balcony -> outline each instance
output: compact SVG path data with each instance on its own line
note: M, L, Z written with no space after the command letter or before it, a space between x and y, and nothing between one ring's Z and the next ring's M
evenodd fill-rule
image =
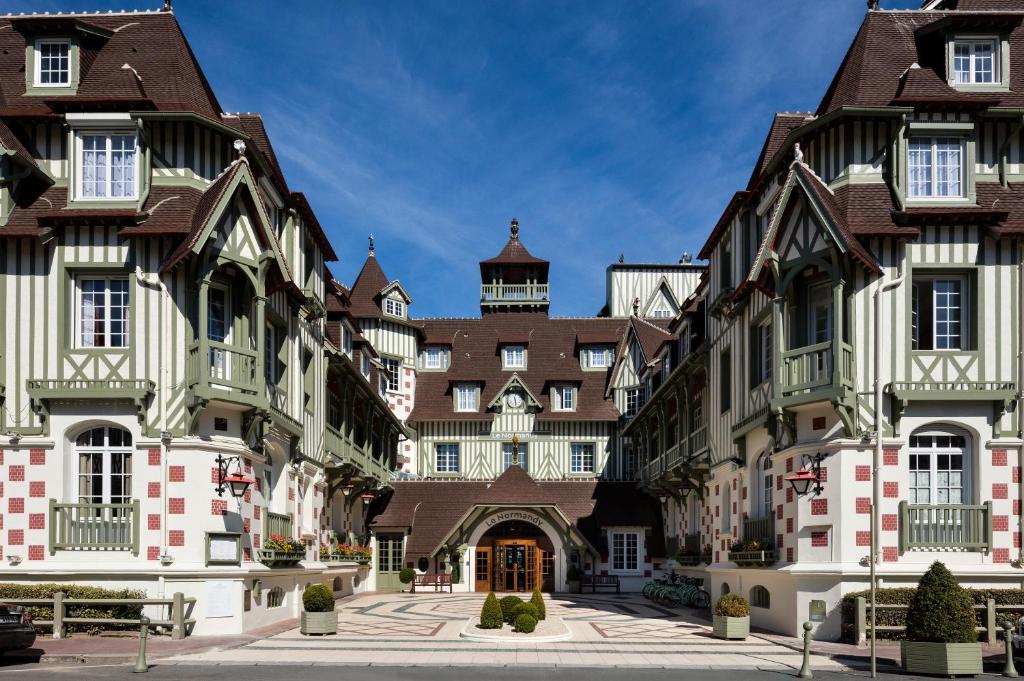
M765 567L774 564L777 560L777 552L773 549L775 529L775 513L762 516L748 516L743 519L742 528L742 541L733 546L728 555L728 559L733 562L739 567Z
M688 438L688 454L690 458L698 455L705 451L708 447L707 440L707 426L702 426L693 431Z
M773 408L786 407L820 401L830 401L845 408L852 407L854 368L854 349L848 344L834 339L829 341L781 352L772 404ZM846 424L851 417L847 410L840 414ZM838 365L834 362L838 352Z
M220 399L251 404L261 402L263 380L257 370L257 355L256 351L215 341L205 339L190 344L187 361L187 381L189 387L197 397L204 399Z
M131 551L136 557L139 553L139 526L140 503L137 499L129 503L105 504L95 503L59 503L52 498L49 504L50 554L54 555L59 550L92 551Z
M355 444L332 426L326 424L324 447L327 454L333 456L335 463L348 464L358 471L358 476L375 479L382 482L386 482L390 476L386 466L382 463L365 452L363 448Z
M303 424L289 414L288 392L274 384L267 382L266 387L266 394L269 405L271 419L273 423L292 435L299 436L303 434Z
M705 561L705 556L701 553L700 536L698 533L693 533L684 536L680 550L676 553L675 558L676 562L682 566L694 566L698 565L702 562L710 562L710 560Z
M549 285L545 284L482 284L481 289L481 303L517 305L535 303L547 303L549 299Z
M273 535L289 538L293 537L293 520L291 514L282 514L267 511L265 514L264 525L264 536L269 538Z
M986 502L980 505L927 505L911 504L904 501L899 504L899 543L901 552L917 550L958 549L964 551L990 551L993 545L992 502Z

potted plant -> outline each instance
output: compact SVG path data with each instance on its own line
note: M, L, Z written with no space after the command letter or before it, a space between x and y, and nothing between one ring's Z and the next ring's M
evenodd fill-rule
M335 611L335 600L331 590L326 584L314 584L305 589L302 596L303 606L300 623L300 632L305 635L324 635L337 633L337 617Z
M582 574L578 567L575 565L570 565L567 570L566 578L567 584L567 588L570 593L580 593L580 585Z
M909 673L951 676L959 674L974 675L982 673L982 654L976 631L976 618L970 594L959 585L943 563L936 561L922 577L908 607L906 622L906 640L901 642L901 657L904 670Z
M278 534L271 534L269 538L265 539L263 547L258 553L260 561L269 567L279 567L294 566L304 559L306 555L304 546L301 541Z
M744 639L749 635L750 609L749 603L742 597L736 594L725 594L719 598L715 606L713 620L713 634L716 638L727 639Z
M703 549L701 556L702 562L709 565L712 563L713 549L712 544L706 544Z
M416 574L415 570L411 568L406 567L399 570L399 580L403 585L407 586L412 583L415 578Z
M762 567L776 563L776 553L770 547L767 541L759 539L746 539L731 546L728 556L729 560L733 562L739 567Z

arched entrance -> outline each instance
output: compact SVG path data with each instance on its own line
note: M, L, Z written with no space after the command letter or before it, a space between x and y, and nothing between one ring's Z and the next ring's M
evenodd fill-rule
M538 587L543 591L555 591L555 549L549 536L538 525L522 520L508 520L494 525L478 541L475 548L474 575L474 591L529 592Z

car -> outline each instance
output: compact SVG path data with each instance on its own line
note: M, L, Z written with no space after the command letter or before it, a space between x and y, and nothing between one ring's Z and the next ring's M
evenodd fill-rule
M0 603L0 653L31 647L35 643L36 635L31 616L25 607Z

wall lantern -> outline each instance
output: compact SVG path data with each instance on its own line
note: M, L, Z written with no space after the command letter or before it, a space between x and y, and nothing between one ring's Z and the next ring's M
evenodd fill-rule
M350 496L355 486L350 484L342 487L342 492L345 497Z
M365 505L369 505L375 498L375 494L368 492L361 495L360 496Z
M680 492L680 498L681 504L685 505L689 494L693 491L693 487L683 487Z
M662 505L666 505L669 497L668 493L663 490L656 491L656 495Z
M222 455L218 454L216 461L218 465L218 484L216 488L218 495L222 497L226 486L234 498L242 498L250 486L255 483L255 479L247 476L243 475L241 468L241 461L240 457L236 456L224 458ZM228 473L228 468L233 461L236 465L236 469L234 473Z
M798 496L803 496L813 489L813 493L818 496L822 491L820 480L821 466L823 455L819 452L811 459L805 462L805 467L801 469L795 474L785 478L790 484Z

